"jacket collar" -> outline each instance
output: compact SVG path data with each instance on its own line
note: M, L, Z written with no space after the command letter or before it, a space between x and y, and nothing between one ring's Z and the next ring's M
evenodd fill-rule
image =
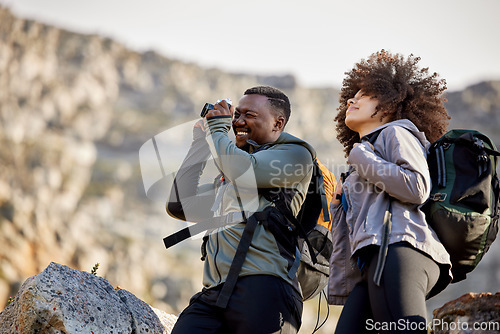
M261 150L264 150L278 144L297 144L306 147L311 154L314 160L316 157L316 152L314 148L309 144L303 140L292 135L286 132L282 132L276 141L271 143L262 144L258 144L252 140L247 140L247 142L250 146L249 153L255 153Z
M361 141L365 140L369 140L372 134L382 131L385 128L392 126L399 126L404 128L411 132L420 142L426 149L430 143L426 138L424 133L419 130L409 119L405 119L398 120L386 123L374 129L370 132L361 138Z

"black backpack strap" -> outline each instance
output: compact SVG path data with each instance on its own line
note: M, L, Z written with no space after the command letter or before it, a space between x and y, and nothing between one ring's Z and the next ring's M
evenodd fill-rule
M473 133L469 132L457 138L451 138L445 137L434 143L432 147L435 149L437 168L437 178L438 186L445 189L447 181L446 174L445 147L450 144L457 144L466 146L477 152L478 156L477 158L478 168L478 175L481 175L488 170L489 155L496 156L496 157L500 156L500 152L496 151L485 146L483 140L475 137ZM443 200L442 194L438 194L430 198L434 200Z
M168 236L163 239L164 244L167 249L189 238L194 235L210 229L220 227L226 225L226 221L225 217L215 217L210 219L182 229Z
M312 261L315 265L317 262L317 258L313 248L307 236L307 234L300 223L297 219L292 213L289 207L288 207L281 191L277 192L268 193L265 197L273 202L280 213L284 215L287 220L293 225L298 233L305 241L309 249Z
M254 234L256 226L257 226L259 221L263 221L267 219L268 212L264 211L255 213L247 219L244 230L239 243L224 284L217 299L216 306L223 308L226 308L239 276L243 264Z
M446 142L453 143L458 143L469 146L477 151L484 151L486 154L496 156L500 156L500 152L496 151L485 146L483 141L480 139L474 136L475 135L471 133L467 133L457 138L446 138L442 139Z
M187 239L194 235L211 229L215 229L221 227L231 224L241 222L243 219L241 212L236 212L223 216L213 217L205 221L197 223L191 226L182 229L168 236L163 239L164 244L167 249L178 243Z
M436 152L437 174L437 182L439 187L444 188L446 187L446 163L444 149L442 145L441 145L437 147Z
M201 252L201 258L199 258L203 261L205 261L207 256L207 245L209 237L207 234L202 238L202 244L200 248Z

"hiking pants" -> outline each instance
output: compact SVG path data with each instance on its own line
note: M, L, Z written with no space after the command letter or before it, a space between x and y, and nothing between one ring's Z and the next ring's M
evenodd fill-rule
M366 262L365 266L362 270L364 279L354 287L345 304L338 322L335 333L340 334L347 333L351 334L358 333L427 333L426 323L427 311L425 302L426 296L438 280L440 272L439 265L431 258L405 243L399 243L389 246L380 286L375 285L373 278L378 258L378 248L372 249L369 256L365 256Z
M233 291L227 307L223 309L215 306L220 291L220 287L205 289L192 297L189 305L180 315L173 329L172 334L214 333L242 334L271 333L297 333L301 324L302 306L302 299L299 293L289 284L277 277L269 275L252 275L239 278Z

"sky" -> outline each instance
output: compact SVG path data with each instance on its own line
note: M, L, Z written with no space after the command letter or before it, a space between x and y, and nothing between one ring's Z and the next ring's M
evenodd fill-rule
M307 87L340 87L346 71L350 70L356 62L381 49L405 55L413 54L422 58L420 63L447 80L449 90L459 90L483 80L500 80L500 0L494 0L299 0L257 0L247 1L225 0L36 0L0 0L0 4L6 6L20 17L31 18L72 31L109 37L136 51L154 50L167 57L195 63L204 67L215 67L231 72L270 75L293 74L300 84Z

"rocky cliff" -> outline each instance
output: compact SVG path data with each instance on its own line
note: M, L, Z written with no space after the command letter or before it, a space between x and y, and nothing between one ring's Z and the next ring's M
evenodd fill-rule
M171 313L179 312L186 304L189 297L200 287L201 265L199 258L199 241L188 241L166 252L160 239L183 225L165 216L162 203L154 202L145 195L139 160L139 150L146 141L165 130L195 119L204 103L229 96L235 102L246 88L260 84L269 84L282 89L290 96L293 105L289 131L311 142L318 149L320 158L335 172L344 164L343 154L335 139L333 118L336 113L338 90L334 88L312 89L300 86L292 76L261 76L239 73L228 73L168 58L153 51L143 53L128 49L119 43L102 36L77 34L41 23L16 17L7 8L0 8L0 242L0 310L25 279L39 272L53 261L87 271L99 261L101 275L114 284L119 284L150 303ZM448 107L455 127L473 127L484 131L500 144L500 82L483 82L461 91L448 93ZM478 280L488 282L489 287L500 288L499 263L496 257L486 255L484 271L478 267ZM489 252L499 252L497 247Z

